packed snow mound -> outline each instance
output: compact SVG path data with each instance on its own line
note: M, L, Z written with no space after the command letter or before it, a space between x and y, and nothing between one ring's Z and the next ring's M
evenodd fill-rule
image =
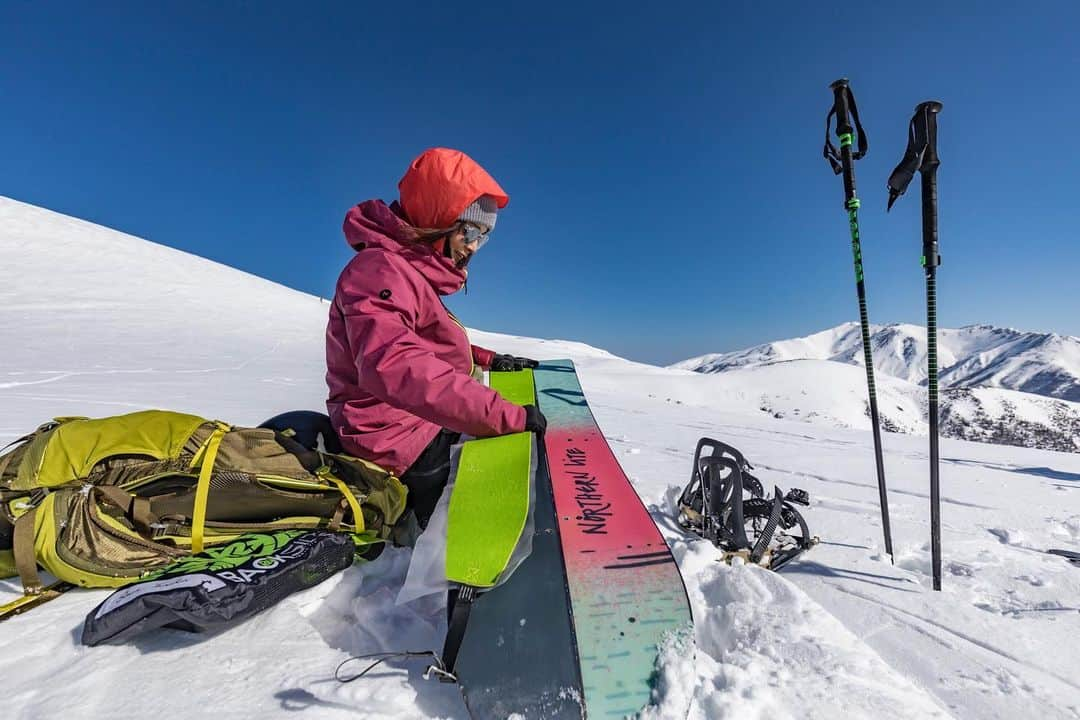
M1080 571L1046 548L1080 549L1080 514L1072 497L1080 483L1080 456L950 440L942 441L944 589L930 592L925 438L888 434L884 446L897 565L883 555L871 436L859 425L861 394L835 389L860 377L861 368L818 358L710 375L633 363L582 343L471 332L474 343L539 359L571 357L606 438L674 551L694 606L693 638L672 638L657 664L657 704L646 715L660 718L946 717L1075 719L1080 712L1080 660L1065 638L1080 635ZM0 199L0 254L20 261L0 264L0 337L7 361L0 367L0 446L56 415L106 415L153 407L182 410L241 424L254 423L283 410L323 406L323 336L328 306L317 298L148 242L9 200ZM5 681L4 715L18 720L76 714L81 718L147 717L167 708L180 716L205 714L208 697L221 716L265 718L467 718L458 688L423 679L423 663L390 662L363 680L341 685L333 678L338 662L370 652L440 649L446 629L444 608L437 602L394 603L411 559L409 550L391 547L374 563L357 566L215 636L163 630L126 645L82 648L78 636L84 616L108 595L107 590L77 590L0 625L0 675ZM750 566L723 566L711 544L683 533L672 517L700 436L726 440L743 451L766 486L802 487L811 495L806 521L823 542L778 575ZM830 424L803 423L804 400L830 404ZM904 382L882 379L882 403L907 403ZM20 593L18 580L0 580L0 603ZM763 392L786 414L781 419L758 409Z
M730 566L717 562L716 551L709 543L696 542L691 545L676 544L682 569L695 568L687 574L687 587L696 620L694 643L675 637L665 649L659 696L662 701L641 715L644 719L670 720L728 718L818 718L826 720L850 714L849 698L859 698L859 716L878 719L947 718L951 716L907 679L899 676L877 656L862 652L862 642L831 615L819 612L819 606L796 586L774 574L738 564ZM685 677L695 680L688 694ZM716 692L719 683L725 692Z

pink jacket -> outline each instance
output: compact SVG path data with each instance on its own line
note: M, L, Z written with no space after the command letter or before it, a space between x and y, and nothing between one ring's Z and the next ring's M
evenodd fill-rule
M443 427L481 437L523 431L525 423L524 408L506 401L470 376L475 364L488 367L495 353L471 345L464 329L439 298L463 288L466 274L428 246L402 244L408 227L399 216L400 210L375 199L353 207L344 220L346 240L359 251L340 274L330 312L326 336L328 413L347 453L376 463L401 475Z

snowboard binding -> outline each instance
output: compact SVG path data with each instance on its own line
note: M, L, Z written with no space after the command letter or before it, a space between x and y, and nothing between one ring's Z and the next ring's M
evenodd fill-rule
M737 556L776 571L818 543L818 538L810 536L807 524L795 505L809 506L809 493L800 489L793 489L785 495L777 486L771 499L766 497L761 481L750 472L754 468L737 449L725 443L709 438L701 438L696 446L691 477L679 500L679 522L681 526L708 540L725 553L725 561Z

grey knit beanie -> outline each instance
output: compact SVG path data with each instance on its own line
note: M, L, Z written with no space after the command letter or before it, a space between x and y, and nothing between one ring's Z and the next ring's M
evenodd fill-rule
M473 222L487 227L489 232L494 229L496 221L498 209L496 199L488 195L483 195L471 204L458 216L458 220Z

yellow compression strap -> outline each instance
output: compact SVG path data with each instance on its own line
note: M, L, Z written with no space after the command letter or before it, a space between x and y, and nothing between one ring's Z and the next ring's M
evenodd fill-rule
M320 468L317 474L335 484L343 495L348 503L352 511L354 520L354 533L364 532L365 524L360 504L354 494L344 482L330 473L328 469Z
M14 524L13 551L16 566L25 594L30 595L39 594L43 588L43 584L37 571L37 564L35 550L36 529L35 525L37 510L36 506L31 508L17 518Z
M204 447L194 503L191 533L191 552L194 554L203 551L204 532L210 481L218 450L223 437L227 430L227 426L220 425L213 432Z

